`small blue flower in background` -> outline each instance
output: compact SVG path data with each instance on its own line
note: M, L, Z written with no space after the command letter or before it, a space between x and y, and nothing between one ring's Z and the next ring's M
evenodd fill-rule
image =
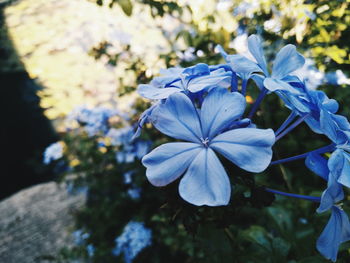
M334 85L344 85L342 84L350 85L350 78L349 78L344 74L342 70L338 70L334 72L330 72L326 74L326 79L327 83Z
M132 176L134 173L133 171L129 171L123 174L124 179L124 183L127 184L131 184L132 182Z
M262 172L270 163L272 155L271 148L275 140L274 132L270 129L264 129L249 128L244 121L243 128L239 127L242 122L240 119L245 109L245 98L240 94L236 92L231 93L225 89L218 88L211 90L204 100L200 110L196 109L189 97L182 93L177 93L170 96L166 102L152 112L152 123L161 132L176 139L186 140L190 142L181 142L167 143L162 145L143 157L142 162L147 169L146 175L151 183L156 186L163 186L172 182L185 173L179 184L179 193L183 199L195 205L207 205L212 206L227 205L230 199L231 191L231 185L225 170L215 153L214 150L221 154L242 169L252 172ZM236 125L235 129L228 129Z
M90 109L84 106L80 106L75 109L72 112L68 117L68 120L74 120L84 125L86 131L90 137L94 136L100 133L104 134L108 132L109 126L109 119L113 116L119 115L119 111L109 109L104 107L97 107Z
M93 256L95 252L95 248L92 244L88 244L86 247L87 252L90 258L91 257Z
M90 234L88 233L86 233L79 229L79 230L74 231L72 234L74 241L75 244L78 245L83 245L90 236Z
M111 139L111 144L114 146L119 146L129 144L133 135L133 131L132 127L131 127L127 126L129 127L117 128L119 129L113 128L109 129L109 130L105 136Z
M125 227L121 235L115 239L115 247L112 253L117 256L123 254L124 256L125 263L131 263L136 256L145 248L151 245L152 234L151 230L145 227L143 223L138 222L130 221Z
M107 132L106 137L110 139L113 146L119 146L120 148L116 153L116 159L118 163L129 163L133 162L136 158L141 159L149 150L151 144L150 141L147 141L139 139L133 138L134 134L132 127L129 126L121 128L115 129L117 128L112 128Z
M149 141L142 140L139 140L135 141L131 144L124 144L122 149L116 152L116 161L119 163L130 163L135 161L135 158L140 159L148 152L151 144Z
M316 246L319 251L324 257L333 261L334 262L336 261L339 247L343 242L350 240L350 223L347 215L342 209L337 206L333 206L331 216L328 223L323 231L317 241L317 245Z
M135 200L140 199L141 193L141 188L134 185L133 186L133 182L132 178L134 174L134 171L129 171L123 174L125 184L130 186L130 187L127 192L130 197Z
M44 164L48 164L55 160L57 160L63 157L63 147L62 143L58 142L57 142L50 145L45 149L44 154L44 161L43 159Z
M323 84L324 80L325 74L317 69L315 65L315 62L311 59L307 58L303 67L300 68L293 73L294 74L299 78L305 82L305 85L308 89L313 90L318 89L316 88L322 84Z
M141 195L141 188L137 187L133 187L129 189L128 190L127 192L131 199L132 198L134 200L140 199Z

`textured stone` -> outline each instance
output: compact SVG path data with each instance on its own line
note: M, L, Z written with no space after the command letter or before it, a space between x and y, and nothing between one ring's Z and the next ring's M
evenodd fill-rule
M84 204L85 200L84 195L68 195L65 185L59 185L53 182L49 182L26 189L4 200L0 204L0 262L15 263L49 262L43 258L50 256L56 256L58 251L65 246L72 244L71 230L74 225L73 213Z

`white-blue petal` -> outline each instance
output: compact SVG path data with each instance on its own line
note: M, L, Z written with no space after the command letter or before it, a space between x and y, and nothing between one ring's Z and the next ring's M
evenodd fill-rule
M337 258L338 251L340 244L349 240L350 240L350 223L348 217L344 211L333 205L332 209L332 213L330 219L317 241L317 248L322 255L326 258L331 260L335 262Z
M210 147L221 154L239 167L250 172L261 172L267 168L271 161L272 155L272 150L271 148L275 141L275 135L272 129L239 128L241 129L237 129L228 131L217 136L210 142Z
M226 205L229 203L231 192L231 187L229 179L224 168L214 152L209 148L203 148L201 151L193 161L186 173L180 182L179 189L180 196L189 203L199 206L203 205L216 206Z
M262 42L260 38L256 35L252 35L248 37L248 48L250 52L254 57L266 76L270 75L269 74L265 58L262 47Z
M334 142L337 142L338 134L338 126L335 121L333 121L332 114L326 110L325 109L321 109L320 114L320 125L322 132Z
M344 151L342 151L343 155L343 164L340 175L339 176L337 181L341 184L349 188L350 188L350 155Z
M143 97L149 99L156 100L160 99L164 99L168 97L172 94L174 93L183 91L183 89L178 88L174 87L164 88L158 88L152 85L148 84L140 84L137 89L139 94Z
M328 178L327 189L323 192L321 198L320 205L317 210L318 214L324 212L328 210L336 203L344 199L344 194L342 186L336 180L336 178L333 173L329 173Z
M202 143L201 142L202 135L199 117L195 108L192 102L185 94L181 93L175 93L168 98L165 103L160 105L152 111L150 119L153 124L158 130L167 135L174 138L192 142Z
M225 89L220 89L216 88L209 92L202 105L200 116L202 127L202 132L204 140L207 136L210 140L212 138L229 126L236 120L241 117L245 109L246 102L244 96L237 92L232 93Z
M153 185L158 186L164 186L174 181L186 171L190 164L193 160L203 148L199 144L175 142L176 143L167 143L160 146L156 148L148 154L143 157L142 160L143 165L147 168L146 173L147 178Z
M189 82L187 89L192 92L198 92L202 90L210 88L215 87L227 88L231 86L232 72L228 72L223 69L217 69L219 70L212 71L209 75L205 75L193 78Z
M241 78L246 79L250 78L251 74L254 73L259 72L263 72L262 70L256 63L241 55L231 55L227 56L227 58L231 67Z
M327 181L328 180L329 170L327 164L327 159L316 153L310 153L305 160L305 165L313 172L317 175L323 178L323 179Z
M252 76L251 77L256 84L261 91L264 87L264 82L265 76L264 76L257 74L252 74Z
M290 92L295 94L299 94L300 92L289 84L288 83L278 79L270 78L265 78L263 83L266 89L273 92L275 91L282 90Z
M274 78L281 79L293 72L304 65L305 61L304 57L299 53L296 51L296 47L293 45L289 44L282 48L277 54L275 59L273 63L272 76Z

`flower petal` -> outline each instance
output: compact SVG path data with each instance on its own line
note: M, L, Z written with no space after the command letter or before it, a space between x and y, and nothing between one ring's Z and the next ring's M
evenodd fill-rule
M158 88L152 85L148 84L140 84L137 89L139 94L143 97L149 99L154 99L152 100L159 99L164 99L168 97L172 94L176 92L180 92L183 91L182 89L173 87L166 88L160 87Z
M281 79L293 72L304 65L305 61L304 57L299 53L296 51L296 47L293 45L289 44L282 48L277 54L275 59L273 63L272 76L274 78Z
M212 138L233 123L233 122L241 117L245 109L246 102L244 96L237 92L232 93L225 89L216 88L209 92L202 105L200 116L201 120L202 128L203 138Z
M326 136L331 140L336 143L337 143L338 139L338 132L339 128L337 124L333 121L332 114L326 110L325 109L321 109L320 114L320 125L321 129Z
M305 164L307 167L309 169L317 175L321 177L325 180L328 180L329 169L328 168L326 159L320 155L316 153L310 153L305 160Z
M344 199L344 194L342 186L336 180L336 176L335 178L334 174L330 173L328 177L327 189L324 191L321 197L320 205L317 209L317 212L320 213L324 212L328 210L336 203Z
M209 146L213 149L217 151L232 162L241 168L250 172L261 172L267 168L271 161L272 155L272 150L271 148L275 141L275 136L273 130L269 129L242 128L240 129L231 130L215 137L212 141Z
M333 205L332 209L332 213L330 219L317 241L317 248L319 251L325 258L330 259L335 262L337 258L338 251L340 244L349 240L350 240L350 223L348 217L344 211Z
M192 161L198 154L203 148L200 145L192 143L186 143L177 142L173 143L167 143L160 146L156 148L148 154L143 157L142 160L143 165L147 168L146 173L147 178L153 185L158 186L164 186L172 182L184 173Z
M189 203L199 206L203 205L214 206L227 205L230 199L231 191L231 185L225 170L214 152L209 148L207 148L202 150L193 161L183 178L181 180L179 186L179 192L181 197Z
M165 103L160 105L152 111L151 121L156 128L163 133L171 137L188 141L201 143L200 139L202 136L201 130L200 123L197 112L193 104L189 98L185 94L181 93L175 93L168 98Z
M197 92L208 88L215 87L227 88L231 86L232 72L226 71L223 69L217 69L219 70L212 71L210 74L198 77L191 79L187 87L189 91L193 92Z
M270 75L269 74L265 58L262 47L262 42L260 38L256 35L252 35L248 37L248 48L250 52L256 60L258 64L261 68L266 76Z
M230 55L226 57L231 67L241 78L245 79L249 79L251 74L257 72L262 72L262 70L256 63L241 55Z
M350 188L350 155L344 151L342 151L343 153L343 164L340 175L339 176L337 182L349 188Z
M296 89L286 82L277 79L271 78L265 78L264 80L264 84L265 88L272 92L280 90L287 91L295 94L299 94L300 92Z
M259 89L262 90L264 87L264 82L265 76L264 76L257 74L252 74L252 76L251 77Z

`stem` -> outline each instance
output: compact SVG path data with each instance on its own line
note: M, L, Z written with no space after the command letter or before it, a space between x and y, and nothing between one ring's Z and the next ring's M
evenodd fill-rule
M284 192L269 188L265 188L266 191L272 193L285 196L290 197L301 199L302 199L314 202L320 202L321 198L319 197L310 196L302 195L297 194L289 193Z
M297 160L305 158L310 154L312 153L316 153L321 154L334 150L335 146L334 144L330 144L330 145L325 146L315 150L302 154L287 158L274 161L270 163L270 165L274 165L283 163Z
M257 110L261 103L268 91L267 89L263 87L258 97L254 103L250 112L248 116L249 119L251 119Z
M291 125L282 132L279 134L277 136L275 141L277 141L287 134L295 128L301 123L303 122L305 118L309 116L310 115L306 114L305 115L301 117Z
M248 80L249 79L242 79L242 88L241 92L243 96L246 96L246 91Z
M276 136L282 132L295 118L298 115L293 111L292 111L285 121L283 123L275 133Z

